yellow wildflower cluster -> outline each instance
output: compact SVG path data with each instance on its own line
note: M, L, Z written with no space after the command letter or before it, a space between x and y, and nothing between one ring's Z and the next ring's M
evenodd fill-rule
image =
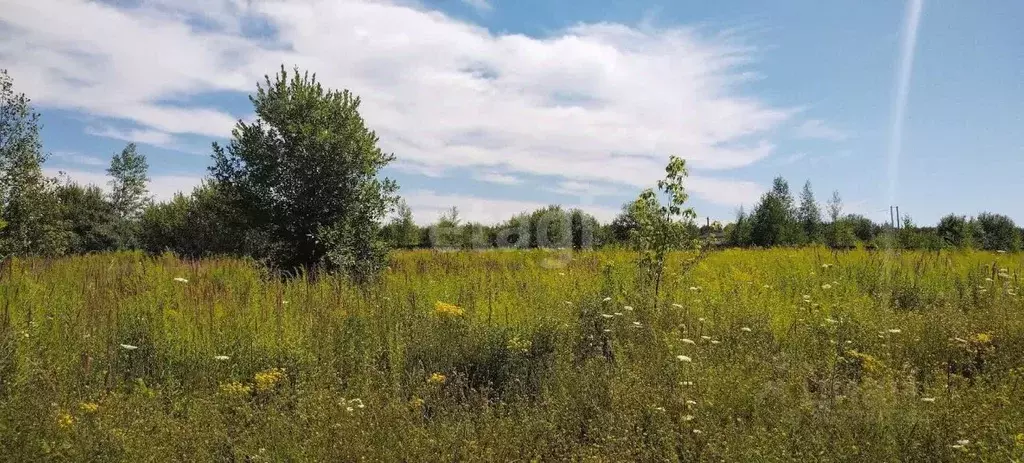
M431 384L445 384L447 377L441 373L435 372L428 378L427 382Z
M254 378L256 390L259 392L267 392L274 389L286 379L286 375L284 369L280 368L273 368L257 373Z
M417 397L413 397L409 402L410 409L411 408L417 410L423 407L425 403L425 401L421 398Z
M991 343L993 339L992 335L988 333L978 333L973 337L973 341L978 344L985 345Z
M57 424L60 428L65 429L69 428L74 425L75 421L74 417L70 413L63 411L58 414L57 419Z
M847 350L846 355L857 364L858 364L863 371L867 373L875 373L879 372L884 368L884 364L872 355L859 352L855 350Z
M228 383L224 383L220 385L220 392L230 397L242 397L251 393L252 387L241 383L237 381L233 381Z
M79 404L79 408L84 412L90 414L96 413L99 409L99 405L93 402L84 402Z
M437 301L435 304L435 313L439 315L448 316L460 316L464 314L464 310L453 304Z
M1018 433L1015 437L1015 445L1019 448L1020 448L1024 449L1024 432L1020 433Z

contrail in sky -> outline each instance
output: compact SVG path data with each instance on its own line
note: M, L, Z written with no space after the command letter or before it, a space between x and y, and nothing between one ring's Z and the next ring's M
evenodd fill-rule
M895 203L895 192L898 179L899 162L902 146L904 120L917 36L923 4L923 0L908 0L906 14L904 18L897 73L891 109L891 127L888 150L889 163L888 168L888 177L889 181L888 194L890 204Z

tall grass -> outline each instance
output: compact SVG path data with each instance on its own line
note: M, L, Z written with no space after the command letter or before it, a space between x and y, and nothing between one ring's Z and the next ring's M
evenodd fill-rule
M340 278L276 280L244 261L219 259L196 262L126 253L48 260L15 258L0 273L0 459L12 461L356 461L774 461L1020 461L1024 456L1024 291L1020 279L1024 255L971 252L882 254L778 249L717 252L684 273L684 255L672 256L658 305L637 284L634 258L626 252L495 251L442 253L419 251L396 254L379 283L357 288Z

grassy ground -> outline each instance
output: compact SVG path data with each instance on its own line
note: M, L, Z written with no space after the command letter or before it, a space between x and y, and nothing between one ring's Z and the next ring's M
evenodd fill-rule
M1024 254L840 252L806 250L720 251L684 272L685 256L675 256L656 304L647 285L638 285L630 254L614 252L412 252L397 254L381 283L360 289L337 279L279 281L266 279L252 266L238 260L185 261L132 254L101 255L55 260L13 260L0 274L0 460L11 461L566 461L1023 461L1024 450Z

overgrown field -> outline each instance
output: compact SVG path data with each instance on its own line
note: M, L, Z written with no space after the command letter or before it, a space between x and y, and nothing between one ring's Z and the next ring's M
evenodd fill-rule
M0 460L9 461L782 461L1021 461L1024 457L1024 255L971 252L941 254L779 249L717 252L684 270L687 255L675 255L656 304L649 285L638 285L632 255L622 252L410 252L397 254L380 282L360 289L334 277L282 281L264 277L256 267L239 260L186 261L129 254L9 261L0 274Z

